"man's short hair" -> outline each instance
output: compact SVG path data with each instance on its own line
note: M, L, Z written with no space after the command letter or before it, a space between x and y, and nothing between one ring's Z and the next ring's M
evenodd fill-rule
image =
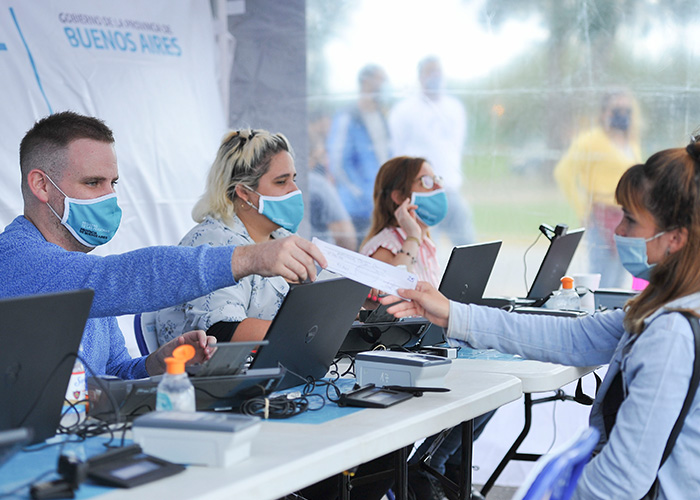
M424 68L429 64L436 64L440 65L440 59L435 55L428 55L420 60L417 67L419 76L423 73Z
M93 117L86 116L70 111L66 111L50 115L36 122L32 128L26 133L20 144L19 156L22 179L21 186L26 201L28 193L27 174L32 170L38 168L57 178L53 179L58 182L66 165L66 150L70 143L79 139L88 139L108 143L114 143L113 132L103 121Z
M358 82L360 85L367 79L372 77L379 72L383 72L383 68L376 64L368 64L361 68L358 74Z

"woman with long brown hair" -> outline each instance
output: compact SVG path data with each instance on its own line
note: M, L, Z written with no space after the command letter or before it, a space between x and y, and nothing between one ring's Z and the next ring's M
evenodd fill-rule
M423 158L402 156L391 159L382 165L376 177L373 196L374 204L371 226L367 237L361 246L360 253L367 255L395 266L402 265L409 271L416 273L420 279L437 286L439 281L440 273L435 245L429 237L428 227L436 224L442 220L447 212L447 199L442 186L442 179L435 175L431 165Z
M700 317L700 143L694 139L687 147L664 150L626 171L617 185L616 198L625 215L615 231L615 240L623 266L636 277L649 280L649 286L622 309L601 312L579 319L514 314L492 308L450 302L427 283L419 283L417 290L398 290L409 302L403 302L388 310L398 316L421 315L446 328L449 337L478 348L493 348L527 358L578 366L610 364L592 408L590 422L601 434L594 458L585 466L573 499L643 498L658 478L658 499L695 497L700 490L700 470L693 466L700 458L700 398L688 390L695 360L694 337L690 323L681 312ZM682 427L666 461L661 460L677 420ZM679 418L687 395L690 407L683 420Z

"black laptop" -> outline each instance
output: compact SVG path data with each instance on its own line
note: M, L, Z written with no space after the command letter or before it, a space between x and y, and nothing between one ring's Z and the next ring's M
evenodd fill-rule
M560 279L565 276L574 254L584 233L584 228L579 228L568 232L562 235L556 235L550 240L550 244L526 297L522 298L496 297L482 299L481 303L495 307L512 306L518 306L540 307L545 303L553 291L560 288Z
M493 241L489 242L459 246L453 248L438 290L448 299L463 303L478 303L482 297L503 241Z
M424 318L405 318L400 321L386 312L387 306L381 306L360 318L363 322L355 321L341 347L341 352L352 354L372 349L380 344L390 347L394 346L411 347L432 345L444 341L444 329L430 323ZM454 247L439 286L439 290L449 299L465 303L479 303L487 284L501 246L501 241L488 242Z
M565 276L574 254L581 240L584 233L584 228L580 228L569 232L560 236L556 236L551 240L550 245L544 257L537 274L523 303L537 307L542 305L549 297L552 292L560 288L560 279Z
M0 413L0 431L23 427L31 430L33 443L40 442L54 435L60 422L64 399L94 295L94 291L86 289L59 293L21 297L0 300L0 354L0 368L2 372L0 387L0 399L3 403L3 409Z
M472 303L480 304L503 241L498 240L489 242L458 246L453 248L445 270L439 286L439 291L447 298L454 301L467 304ZM425 347L442 343L445 339L445 329L434 324L430 324L420 340L420 345Z
M338 278L306 284L292 285L269 329L265 339L269 343L259 348L249 369L272 368L282 365L288 372L276 388L280 390L305 383L301 378L313 377L317 379L325 376L359 310L370 291L369 287L345 278Z

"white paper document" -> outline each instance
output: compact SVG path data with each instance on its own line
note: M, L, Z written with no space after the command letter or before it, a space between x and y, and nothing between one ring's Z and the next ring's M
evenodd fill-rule
M414 274L386 263L320 240L314 237L312 241L322 252L328 263L327 270L389 294L398 295L397 290L400 288L415 289L419 278Z

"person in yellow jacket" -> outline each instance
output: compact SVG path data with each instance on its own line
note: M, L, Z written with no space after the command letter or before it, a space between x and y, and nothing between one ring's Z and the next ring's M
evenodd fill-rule
M601 274L600 287L630 287L633 278L620 264L613 238L614 229L622 218L622 211L614 200L615 188L621 176L630 167L642 161L639 143L638 106L635 99L626 91L616 91L603 97L598 125L575 138L567 152L555 167L554 177L582 222L586 226L589 256L589 272Z

